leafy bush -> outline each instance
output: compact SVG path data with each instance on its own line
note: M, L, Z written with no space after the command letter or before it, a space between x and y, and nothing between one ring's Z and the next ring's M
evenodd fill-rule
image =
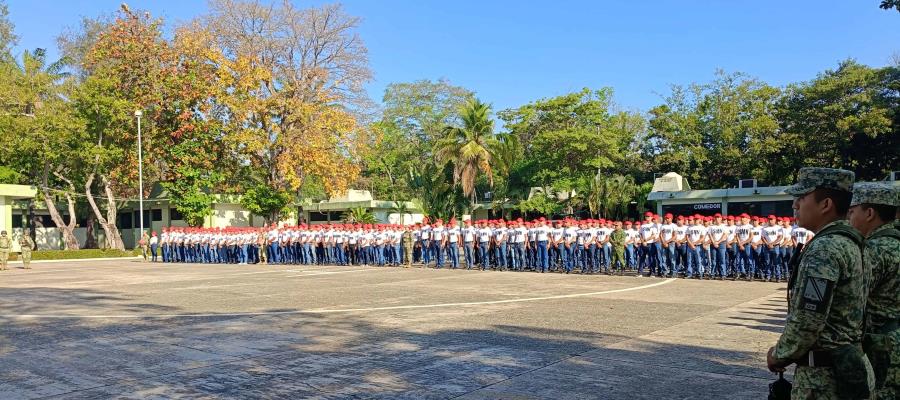
M141 254L139 249L126 251L99 249L82 249L78 250L41 250L32 252L32 261L45 260L59 260L101 258L117 258L138 256ZM10 261L18 260L19 256L18 253L10 253Z

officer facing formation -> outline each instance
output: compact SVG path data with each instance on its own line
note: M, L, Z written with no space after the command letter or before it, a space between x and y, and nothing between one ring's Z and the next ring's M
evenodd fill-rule
M7 270L7 265L8 259L12 244L11 239L7 236L7 232L4 230L0 232L0 270Z
M30 263L32 256L32 251L35 247L35 243L31 237L29 229L24 229L23 233L19 240L19 244L21 249L21 258L25 269L30 269Z
M859 183L854 186L853 196L848 215L849 223L866 237L866 260L871 268L872 280L869 286L869 294L866 309L866 330L863 342L864 349L872 365L875 374L876 388L876 399L900 399L900 327L898 323L900 319L900 232L894 226L897 211L900 201L897 190L890 186L880 183Z
M804 168L799 171L797 183L785 191L795 197L793 205L799 225L814 232L815 236L791 263L792 274L789 284L788 313L783 333L775 346L769 349L767 356L768 369L782 373L790 364L796 364L792 394L793 399L868 399L874 390L875 382L872 366L862 350L864 316L868 291L869 270L863 261L863 237L844 220L850 205L854 175L851 171L823 168Z

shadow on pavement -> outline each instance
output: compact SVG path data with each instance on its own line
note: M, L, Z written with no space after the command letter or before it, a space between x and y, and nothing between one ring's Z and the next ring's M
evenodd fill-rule
M758 354L707 347L665 344L594 332L509 325L434 328L415 324L415 311L320 314L302 313L276 316L112 319L21 319L10 315L46 313L45 302L60 304L59 314L78 309L101 309L110 314L150 312L177 313L179 309L151 304L134 303L126 294L89 290L37 288L0 291L0 399L51 397L66 398L283 398L486 399L491 398L602 399L756 399L764 397L770 375L759 365Z

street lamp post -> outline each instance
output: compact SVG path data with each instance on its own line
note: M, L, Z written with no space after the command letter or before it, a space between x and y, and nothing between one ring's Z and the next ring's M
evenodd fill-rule
M137 119L137 148L139 163L138 167L139 169L139 211L140 231L139 238L143 237L144 231L143 198L142 162L142 150L141 127L142 110L135 110L134 115Z

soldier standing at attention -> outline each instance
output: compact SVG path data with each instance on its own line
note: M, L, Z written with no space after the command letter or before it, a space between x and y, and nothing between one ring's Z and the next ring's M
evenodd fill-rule
M626 242L627 237L625 232L622 228L622 223L619 221L615 221L615 229L609 234L609 242L612 246L612 256L609 265L612 269L614 271L618 270L618 275L622 275L625 265L624 259Z
M862 236L844 220L850 206L854 172L827 168L802 168L798 174L798 183L786 189L786 193L794 196L793 206L799 225L816 233L816 237L800 252L790 266L796 270L789 283L788 312L783 333L774 347L767 352L767 367L774 372L781 372L791 364L797 364L791 398L796 399L869 399L874 389L875 381L870 362L862 351L863 328L870 271L863 263L862 249L864 245Z
M148 261L149 251L149 236L145 230L141 235L139 243L142 253L144 263Z
M32 256L32 251L35 247L35 244L33 240L30 235L30 230L26 228L23 231L23 233L19 240L19 244L21 249L21 258L25 269L30 269L30 263Z
M8 269L7 266L9 253L11 249L12 245L11 239L7 235L7 231L3 230L4 231L0 231L0 270L4 270Z
M404 253L403 255L405 264L403 268L410 268L412 264L413 249L414 241L413 234L410 227L407 226L403 231L401 239L403 247Z
M866 329L863 345L875 373L876 389L876 400L897 399L900 395L900 300L900 232L893 225L900 202L897 190L887 184L868 182L855 184L848 216L850 224L865 236L867 251L866 260L872 268L872 276L866 309Z
M267 243L268 245L266 228L263 227L258 229L256 236L256 242L257 246L258 258L260 264L268 264L267 249Z

